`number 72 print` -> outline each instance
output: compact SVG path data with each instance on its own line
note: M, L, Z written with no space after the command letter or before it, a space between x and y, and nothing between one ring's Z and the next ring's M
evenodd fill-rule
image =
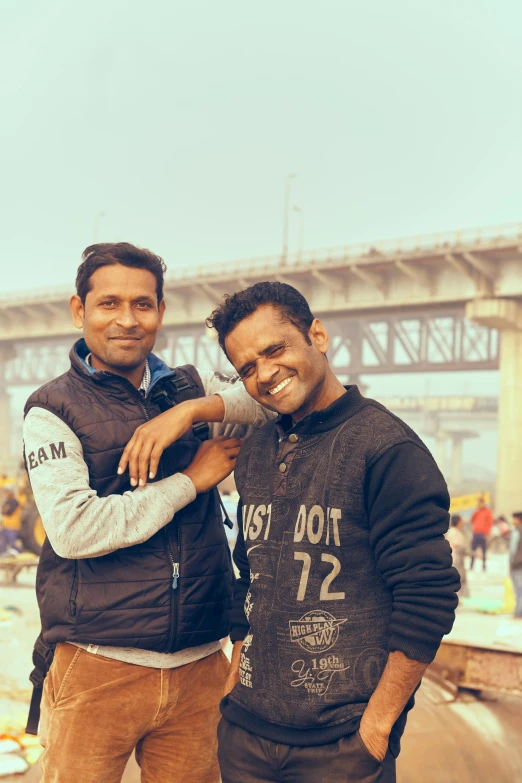
M322 583L319 598L324 601L341 600L345 599L345 592L330 592L329 589L333 581L339 574L341 570L341 563L334 555L323 553L321 556L321 562L331 563L332 567L331 571L327 574ZM305 552L294 552L294 561L303 561L301 576L297 596L297 601L303 601L305 598L312 561L311 556Z

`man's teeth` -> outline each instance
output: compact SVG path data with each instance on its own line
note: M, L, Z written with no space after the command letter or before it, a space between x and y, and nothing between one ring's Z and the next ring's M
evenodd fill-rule
M283 381L276 387L270 390L269 389L269 394L274 395L281 391L284 388L288 385L291 380L291 376Z

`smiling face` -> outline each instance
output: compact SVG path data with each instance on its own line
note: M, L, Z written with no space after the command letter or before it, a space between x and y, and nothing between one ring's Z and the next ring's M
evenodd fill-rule
M265 406L281 414L291 414L296 423L314 410L325 408L345 391L331 371L325 357L329 344L328 334L319 320L314 320L309 332L310 345L301 331L290 322L283 319L280 310L271 305L263 305L233 328L225 339L225 346L228 357L238 372L250 396Z
M137 376L139 386L146 358L154 347L156 336L161 327L165 305L163 300L158 306L155 276L148 270L115 264L98 268L90 278L90 289L83 304L78 295L71 298L71 309L75 325L83 330L86 343L91 353L93 367L122 375L134 381L133 375Z

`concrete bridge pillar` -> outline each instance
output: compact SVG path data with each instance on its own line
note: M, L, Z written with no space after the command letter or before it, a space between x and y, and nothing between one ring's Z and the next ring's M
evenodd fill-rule
M436 437L435 460L442 474L445 476L446 468L447 445L448 437L448 433L439 429L436 433Z
M468 438L478 437L478 434L470 431L451 432L452 449L451 456L451 482L452 488L457 489L462 485L463 479L463 441Z
M501 330L500 355L500 383L498 433L498 461L495 506L496 512L508 515L512 512L522 510L522 331L522 304L514 300L502 299L485 299L468 302L465 315L476 323Z

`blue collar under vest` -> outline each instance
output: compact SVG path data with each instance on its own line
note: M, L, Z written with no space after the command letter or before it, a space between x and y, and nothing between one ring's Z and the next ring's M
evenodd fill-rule
M71 350L70 356L72 367L78 371L86 373L95 380L101 379L97 376L103 375L105 378L109 375L117 375L106 371L98 370L91 366L86 360L90 351L83 337L74 344ZM175 371L168 367L159 357L151 352L147 357L151 374L151 382L148 389L146 397L150 396L152 390L158 382L165 379L174 377Z

